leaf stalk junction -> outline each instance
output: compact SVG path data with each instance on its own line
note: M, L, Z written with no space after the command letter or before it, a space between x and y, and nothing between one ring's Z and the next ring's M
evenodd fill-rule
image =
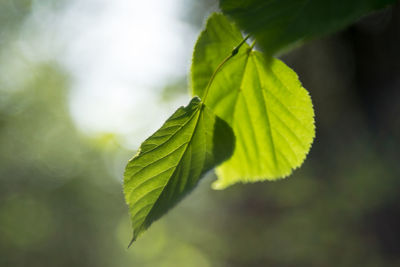
M213 81L214 81L215 77L220 70L221 70L225 63L229 61L232 58L238 53L241 46L247 41L250 36L249 33L232 51L230 55L229 55L218 65L216 69L213 73L207 85L204 95L202 99L202 101L204 104L207 98L208 94L208 93ZM255 41L254 40L251 46L250 49L251 51L255 44Z

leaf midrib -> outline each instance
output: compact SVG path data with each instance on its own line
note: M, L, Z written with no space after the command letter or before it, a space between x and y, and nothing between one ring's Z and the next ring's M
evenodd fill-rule
M151 149L142 153L140 153L134 158L141 156L141 157L155 150L155 149L159 149L174 137L175 137L177 133L183 129L188 123L190 123L193 118L197 112L196 110L190 117L188 121L187 121L181 125L179 127L175 132L162 143ZM135 167L137 167L142 168L130 176L132 177L136 175L141 171L147 167L160 159L158 159L154 161L143 167L142 167L138 165L133 165L132 168ZM165 155L168 156L168 155L169 154Z
M175 175L177 168L179 165L182 159L187 151L188 146L190 145L193 139L194 134L196 131L200 120L199 118L204 107L204 105L201 101L199 104L198 111L197 111L193 113L198 113L197 121L190 138L189 142L186 143L186 146L183 153L182 154L178 163L174 168L174 170L170 177L167 181L163 186L159 186L163 188L160 193L156 200L154 202L150 209L145 217L147 217L143 220L146 222L148 216L152 211L154 207L158 202L164 190L168 185L172 179Z
M257 76L260 84L260 90L262 95L264 99L263 98L262 104L264 108L266 116L266 122L269 135L268 134L271 144L271 148L273 156L274 164L275 166L278 170L279 172L279 167L277 159L277 154L274 139L272 131L271 124L269 116L269 107L267 107L267 97L265 97L262 86L260 73L258 65L254 56L253 59L253 63L255 67Z

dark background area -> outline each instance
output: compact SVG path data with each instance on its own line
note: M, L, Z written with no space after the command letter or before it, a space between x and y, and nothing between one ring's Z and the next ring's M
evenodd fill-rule
M195 191L145 233L131 249L125 249L131 237L128 210L123 200L121 183L124 164L135 152L124 148L113 134L90 136L80 133L71 118L68 107L70 82L70 74L53 60L32 63L7 56L13 51L15 40L20 34L26 17L30 15L32 2L28 0L0 1L0 266L283 266L400 266L400 94L400 4L364 18L359 22L331 36L305 44L282 57L283 61L295 70L312 97L316 115L317 133L310 153L303 166L287 179L277 181L233 186L223 191L212 191L209 186L215 178L211 173ZM182 18L198 32L207 14L216 7L215 1L183 1ZM184 72L181 82L165 85L166 90L179 89L172 94L187 94ZM54 9L64 8L60 3L52 5ZM14 68L23 61L24 68Z

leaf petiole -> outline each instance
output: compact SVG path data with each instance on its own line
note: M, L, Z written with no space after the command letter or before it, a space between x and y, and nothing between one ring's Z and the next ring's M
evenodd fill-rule
M252 50L254 47L256 43L256 40L254 40L250 46L250 49L248 50Z
M232 51L230 55L225 58L217 67L216 69L213 73L207 85L204 95L202 99L202 102L205 103L209 90L214 79L217 73L222 69L223 65L238 53L241 46L247 41L250 36L250 34L248 34ZM255 40L250 48L252 49L255 43Z

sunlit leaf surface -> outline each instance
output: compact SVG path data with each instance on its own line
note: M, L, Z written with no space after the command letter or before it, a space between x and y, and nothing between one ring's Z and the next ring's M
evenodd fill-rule
M219 116L230 124L236 137L236 144L233 156L227 161L217 168L218 181L214 183L214 188L223 188L237 182L250 182L275 179L289 175L293 169L299 167L304 160L311 146L315 133L313 108L309 94L301 85L296 74L280 60L271 58L267 61L261 53L253 50L247 44L242 46L238 54L226 63L217 75L211 86L205 103ZM205 75L217 66L230 51L236 45L242 40L239 30L220 14L214 14L209 20L196 45L193 58L192 73L193 94L203 96L205 88L200 76Z
M234 136L230 127L223 121L214 115L199 99L194 97L188 106L179 108L164 124L159 130L143 142L137 155L130 160L126 168L124 179L124 193L130 210L133 229L133 241L156 220L163 215L187 193L195 187L204 173L231 156L234 148Z

